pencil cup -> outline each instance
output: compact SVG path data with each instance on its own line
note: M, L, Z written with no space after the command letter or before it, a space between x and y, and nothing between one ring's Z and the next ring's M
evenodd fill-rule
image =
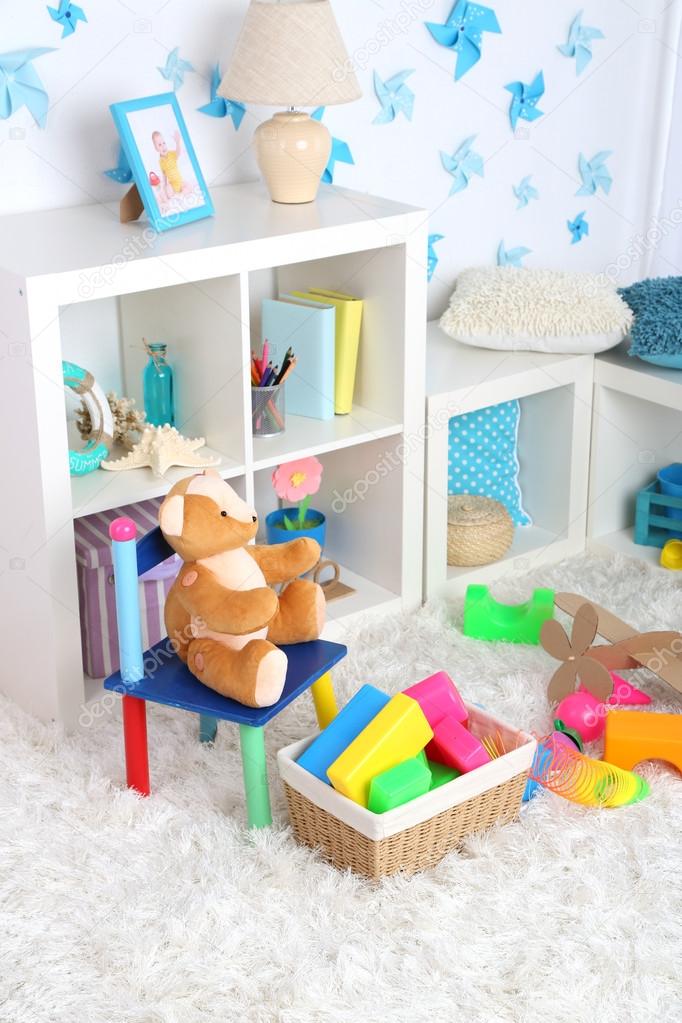
M252 431L254 436L264 437L277 435L285 430L285 407L284 388L283 383L275 386L265 387L252 387Z

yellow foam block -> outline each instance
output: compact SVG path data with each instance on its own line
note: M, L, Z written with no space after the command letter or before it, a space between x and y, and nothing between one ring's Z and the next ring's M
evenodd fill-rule
M410 697L400 693L395 695L358 735L328 769L327 776L335 789L359 804L367 806L370 783L373 777L390 769L409 758L415 757L433 737L433 733L418 703Z

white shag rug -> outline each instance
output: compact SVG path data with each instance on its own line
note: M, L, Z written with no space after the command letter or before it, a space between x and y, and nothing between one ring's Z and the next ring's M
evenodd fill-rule
M153 797L145 800L124 789L119 704L68 738L28 717L4 700L0 709L0 1020L4 1023L193 1023L201 1021L369 1023L464 1020L468 1023L655 1023L680 1018L679 954L681 949L680 842L682 819L682 779L661 767L646 768L653 794L640 805L607 811L580 808L545 792L528 804L518 822L476 838L423 875L374 884L335 870L293 841L273 760L275 749L313 730L312 706L304 697L268 728L276 826L256 833L245 830L236 729L222 725L215 749L198 744L196 718L154 706L149 713ZM544 693L553 662L540 648L482 644L460 634L461 603L382 620L349 637L350 653L335 675L342 700L367 681L393 692L439 668L448 670L468 699L481 702L511 722L544 733L550 724ZM522 600L534 584L584 592L640 627L679 627L682 617L682 586L674 572L664 576L635 563L582 557L511 582L495 594ZM655 699L653 710L679 710L679 700L669 688L640 672L637 677Z

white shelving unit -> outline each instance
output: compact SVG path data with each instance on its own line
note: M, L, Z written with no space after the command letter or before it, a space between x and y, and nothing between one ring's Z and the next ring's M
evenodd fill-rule
M471 582L487 583L516 570L525 570L582 551L585 545L593 370L593 356L545 355L533 352L508 353L464 346L447 337L433 321L427 329L427 467L426 480L425 599L462 593ZM506 557L490 565L471 569L447 566L448 422L451 417L514 399L521 400L519 439L520 480L524 503L533 520L533 526L516 529L514 542Z
M273 465L302 455L317 454L324 463L323 488L314 502L328 517L327 555L341 563L344 578L357 592L328 606L328 636L341 637L348 622L359 615L420 604L422 587L424 355L426 219L423 211L348 191L323 187L316 203L298 207L273 205L259 182L214 189L215 217L157 236L145 222L122 226L113 207L97 206L16 216L0 220L0 421L3 436L0 586L0 642L3 651L0 688L39 718L75 722L86 697L81 655L73 519L162 494L189 470L173 468L159 481L146 468L116 474L100 470L76 480L68 477L69 440L61 366L63 357L87 368L102 386L141 400L142 336L166 340L175 369L177 426L188 436L204 435L210 451L221 456L220 472L257 508L262 519L276 504L270 481ZM326 422L287 415L287 431L276 439L251 439L249 360L251 348L260 343L260 298L293 288L322 285L358 295L366 302L353 413Z
M638 491L653 481L659 468L670 463L682 460L682 372L659 368L628 355L626 343L595 358L590 501L588 520L588 545L595 551L623 554L655 566L659 565L660 549L634 544L635 499Z

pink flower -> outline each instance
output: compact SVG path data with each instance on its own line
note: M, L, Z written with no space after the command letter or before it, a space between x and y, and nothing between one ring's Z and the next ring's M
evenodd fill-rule
M311 457L300 459L281 465L272 472L272 483L278 498L292 502L297 502L317 492L320 486L323 467L317 458Z

